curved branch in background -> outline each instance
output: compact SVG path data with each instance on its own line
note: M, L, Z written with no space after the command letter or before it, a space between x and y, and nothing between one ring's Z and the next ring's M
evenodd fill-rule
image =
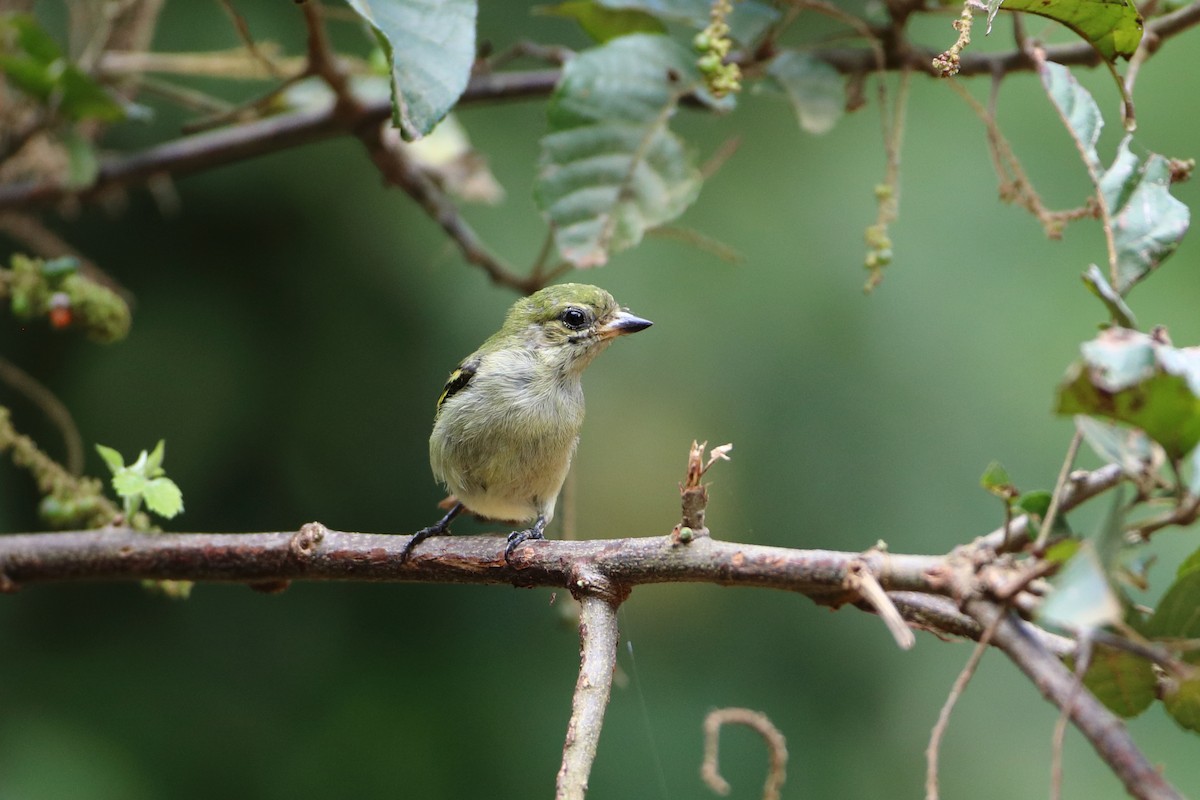
M786 739L765 714L747 708L723 708L713 710L706 716L703 727L705 743L701 774L703 781L716 793L723 796L729 794L731 788L728 782L721 776L719 768L719 738L721 726L729 724L739 724L750 728L761 736L768 748L769 764L762 794L762 800L779 800L781 789L786 779L786 768L788 757Z

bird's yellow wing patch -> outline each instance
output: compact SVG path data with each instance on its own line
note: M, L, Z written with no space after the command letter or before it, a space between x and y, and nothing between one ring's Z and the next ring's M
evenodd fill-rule
M465 388L475 374L478 367L478 359L472 359L462 364L451 373L437 401L436 409L439 411L446 400Z

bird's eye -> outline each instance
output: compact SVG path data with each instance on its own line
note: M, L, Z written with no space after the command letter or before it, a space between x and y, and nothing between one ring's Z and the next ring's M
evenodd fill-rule
M570 329L575 330L579 330L585 327L588 323L589 319L587 313L582 309L575 307L569 307L559 314L559 320Z

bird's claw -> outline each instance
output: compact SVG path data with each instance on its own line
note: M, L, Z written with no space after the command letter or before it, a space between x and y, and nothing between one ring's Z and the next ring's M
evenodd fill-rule
M507 545L504 552L504 559L507 565L512 566L511 558L516 547L526 541L533 540L541 540L545 538L542 529L538 525L528 529L517 531L513 531L507 538Z
M462 503L456 503L442 519L432 525L417 531L404 546L400 556L401 564L405 563L411 555L415 547L427 538L448 533L451 521L464 510Z

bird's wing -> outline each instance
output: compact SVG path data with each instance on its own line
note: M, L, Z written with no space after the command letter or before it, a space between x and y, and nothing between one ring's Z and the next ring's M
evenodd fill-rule
M463 362L460 366L451 373L437 402L437 411L441 409L446 400L465 388L476 373L480 359L476 357Z

